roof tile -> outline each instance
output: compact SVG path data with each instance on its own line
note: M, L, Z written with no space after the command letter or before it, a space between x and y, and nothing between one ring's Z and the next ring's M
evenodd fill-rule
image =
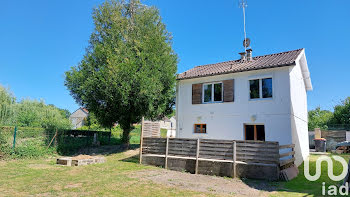
M197 66L191 69L180 74L178 74L177 79L180 80L194 78L209 76L223 74L231 73L248 71L255 70L285 66L289 66L295 64L295 61L303 49L299 49L290 51L273 54L266 55L253 57L253 61L247 61L235 60L212 64Z

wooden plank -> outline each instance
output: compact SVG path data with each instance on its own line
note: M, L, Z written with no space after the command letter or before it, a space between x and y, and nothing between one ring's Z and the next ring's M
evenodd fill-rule
M243 144L243 143L238 144L237 142L237 147L252 147L265 148L269 148L273 149L274 148L278 148L278 146L273 144L263 144L247 143Z
M295 161L295 160L294 156L293 158L285 160L281 160L279 165L280 165L281 168L283 166L289 164Z
M143 127L144 119L144 117L142 117L141 127L140 142L140 146L139 159L139 163L142 164L142 150L143 152L142 148L143 150L142 144L143 146L143 129L144 125Z
M253 165L264 166L276 166L276 164L257 163L251 162L250 162L236 161L237 164ZM230 160L224 160L210 159L200 158L197 160L202 161L209 161L218 162L231 163L234 161ZM183 159L196 160L196 158L194 157L188 157L174 156L170 156L169 154L168 158ZM145 154L142 156L147 157L165 157L165 155L149 154Z
M238 147L237 145L237 151L240 152L265 152L279 154L279 149L277 148L265 148L249 147Z
M165 154L165 151L161 151L149 150L143 150L142 153L145 154Z
M197 142L196 157L196 163L195 170L195 174L198 174L198 165L199 161L198 161L200 150L200 140L198 137Z
M281 145L280 144L279 149L294 148L295 146L295 144L290 144L288 145Z
M149 142L163 142L167 141L163 138L148 138L144 137L143 139L146 143L146 141Z
M290 151L292 152L283 153L278 156L281 158L288 156L296 154L295 153L295 151Z
M168 151L169 143L169 139L167 136L166 141L166 145L165 160L165 169L167 169L168 163L168 158L167 160L168 156Z

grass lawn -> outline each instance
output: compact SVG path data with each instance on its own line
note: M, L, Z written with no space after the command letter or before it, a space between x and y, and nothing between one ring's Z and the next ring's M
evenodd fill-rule
M131 174L143 169L158 169L157 167L145 166L137 164L137 162L121 161L128 156L121 153L107 156L107 163L87 166L71 167L61 166L55 165L55 158L49 159L6 161L0 161L0 196L28 196L32 195L55 196L200 196L215 195L178 189L173 187L168 187L148 181L144 181L136 178L132 178Z
M304 166L303 164L299 166L299 176L294 179L288 182L283 183L279 183L282 189L277 193L279 194L271 196L322 196L322 183L325 182L326 186L326 195L327 193L327 189L329 185L334 185L338 186L342 184L342 181L338 182L335 182L328 178L328 165L325 161L321 163L321 171L322 169L321 177L317 180L312 182L306 179L304 175ZM317 155L310 155L310 175L315 175L316 161L319 156ZM342 164L337 161L333 161L333 171L334 175L339 175L342 171ZM342 155L348 162L350 155Z
M135 178L134 174L141 170L160 170L160 168L140 165L137 163L137 159L124 159L130 157L124 153L118 153L106 156L107 162L103 164L99 164L87 166L71 167L59 166L55 164L55 158L46 159L26 160L0 161L0 196L28 196L32 195L55 196L150 196L220 196L218 194L207 192L197 192L169 186ZM300 173L298 177L289 182L273 182L269 184L277 185L279 191L271 193L271 196L321 196L321 192L322 182L326 182L326 185L333 184L340 184L330 180L327 175L327 164L323 161L321 178L317 181L313 182L308 181L304 176L303 169L303 165L299 166ZM310 157L311 162L310 165L311 175L315 174L315 162L318 156L312 155ZM335 175L339 175L342 169L340 163L336 162L334 166L334 171ZM349 155L345 155L345 159L349 159Z

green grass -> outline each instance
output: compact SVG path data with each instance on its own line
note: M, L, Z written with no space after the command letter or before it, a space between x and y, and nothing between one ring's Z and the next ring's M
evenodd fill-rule
M304 166L303 164L299 166L299 175L294 179L288 182L281 182L279 183L281 190L277 194L271 196L322 196L322 183L325 182L327 189L329 185L334 185L338 186L342 184L342 181L338 182L332 181L328 176L328 165L325 161L321 163L321 176L318 180L314 181L308 181L304 175ZM317 155L310 155L310 175L314 175L316 167L316 161L319 156ZM337 161L333 160L333 171L334 175L339 175L342 171L342 164ZM348 162L350 155L342 155Z
M126 157L123 153L118 153L107 157L107 162L103 164L97 164L88 166L70 167L56 165L54 158L49 159L6 161L0 161L0 196L29 196L33 195L54 196L204 196L203 193L184 190L155 183L137 178L133 178L131 174L140 170L151 169L159 169L159 168L141 165L134 162L121 161Z
M99 164L87 166L71 167L59 166L55 164L55 158L30 160L29 159L6 161L0 161L0 196L27 196L34 195L57 196L155 196L216 196L211 193L204 193L184 190L180 188L167 186L131 176L141 170L159 170L160 168L149 166L139 165L136 158L129 158L123 153L119 153L107 156L107 162L103 164ZM321 178L314 182L309 181L304 177L303 164L299 168L300 172L298 177L288 182L270 182L270 184L275 185L279 191L272 192L270 196L321 196L322 182L326 182L326 185L334 184L338 186L339 182L330 181L327 175L327 164L323 161ZM310 155L310 165L311 175L315 174L315 162L318 156ZM334 175L340 174L342 169L340 163L334 161ZM349 155L345 155L344 158L349 159Z

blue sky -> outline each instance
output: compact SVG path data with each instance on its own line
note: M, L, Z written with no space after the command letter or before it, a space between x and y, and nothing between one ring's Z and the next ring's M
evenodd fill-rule
M64 0L59 1L35 0L31 1L3 0L0 5L0 84L10 87L18 99L27 98L44 99L47 104L51 104L74 111L78 106L64 86L64 73L81 60L87 46L90 34L93 30L92 9L104 1L96 0L76 0L72 1ZM350 53L350 0L270 0L266 1L256 0L248 0L247 17L247 35L252 41L253 55L262 55L301 48L305 48L314 90L308 94L308 105L309 109L319 106L325 109L330 109L341 100L350 95L350 64L348 60ZM242 10L238 6L238 0L222 0L218 1L210 0L144 0L144 4L157 6L169 32L173 34L173 47L179 58L178 72L182 72L197 65L207 64L239 58L238 52L242 52L243 28Z

